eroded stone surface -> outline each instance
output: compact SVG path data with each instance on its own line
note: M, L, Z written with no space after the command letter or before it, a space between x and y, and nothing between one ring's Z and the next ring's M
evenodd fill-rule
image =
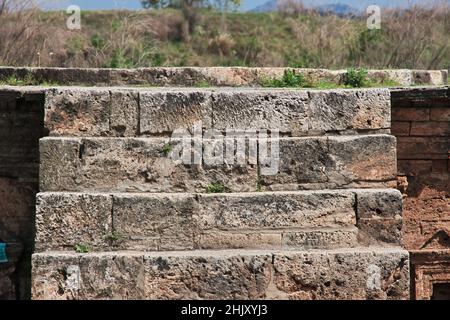
M201 229L206 230L214 229L231 230L272 229L282 228L323 227L355 226L356 222L354 208L354 194L350 192L334 192L321 191L317 192L267 193L257 193L245 196L240 194L218 195L200 195L198 199L200 206L200 210L195 216Z
M124 192L204 192L212 183L221 183L230 191L255 191L257 184L257 169L255 165L225 164L216 166L186 165L172 160L164 151L171 141L167 139L64 139L48 138L41 141L41 191L93 191L110 192L115 191Z
M279 172L275 175L261 177L262 184L265 188L273 190L284 190L329 188L358 187L362 184L371 185L381 185L385 182L394 180L396 173L396 145L394 137L387 135L368 135L364 136L354 136L280 139L280 155Z
M196 203L193 195L182 194L170 195L157 194L149 195L124 195L114 195L114 207L113 211L114 223L114 229L118 237L115 246L121 248L145 251L158 250L183 250L194 249L194 240L198 233L198 227L194 222L192 216L194 211L196 211Z
M140 133L145 134L155 134L170 133L176 130L191 129L195 124L200 123L203 127L207 129L211 128L212 122L212 110L210 102L210 97L211 93L205 90L188 92L184 91L172 92L148 92L142 91L140 94Z
M109 90L94 88L60 88L47 90L45 108L45 125L52 136L112 136L169 135L176 130L191 130L194 125L200 124L203 129L215 129L223 132L227 130L259 130L263 129L274 130L294 136L299 136L348 131L388 129L390 125L390 93L388 89L366 89L318 91L314 90L252 89L193 89L171 88L149 89L113 88Z
M79 90L75 89L54 89L48 90L46 94L45 111L45 126L51 135L59 136L63 135L80 136L87 134L101 136L108 134L110 130L110 121L111 99L109 91L96 89L90 90Z
M88 298L105 299L120 298L173 299L326 299L409 299L409 254L401 249L356 248L335 250L286 252L282 251L202 251L163 253L113 253L78 255L51 252L33 255L33 298L38 299L49 299ZM64 275L71 275L65 279Z
M107 238L112 232L112 197L108 195L92 194L77 194L55 193L45 194L38 194L37 200L36 219L36 251L43 251L48 249L55 250L74 250L76 245L82 245L86 246L91 250L109 249Z

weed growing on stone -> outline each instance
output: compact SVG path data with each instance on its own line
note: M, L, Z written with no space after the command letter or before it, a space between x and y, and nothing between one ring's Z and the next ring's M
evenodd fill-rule
M86 245L80 244L76 244L74 250L78 253L88 253L90 250L88 246Z
M164 145L161 151L165 156L168 156L169 154L172 150L172 146L169 144L165 144L167 145Z
M229 192L229 190L223 185L219 183L213 183L207 187L206 190L206 191L208 194L221 193Z
M19 77L15 74L12 75L2 80L0 80L0 85L19 86L56 86L57 84L53 82L36 80L31 74L27 74L23 79Z
M358 88L366 86L370 83L367 77L368 76L368 72L366 69L362 68L349 68L346 73L344 79L344 85L349 86L354 88Z
M205 81L200 81L196 83L195 83L194 87L199 88L205 88L212 87L212 86L208 81L204 80Z
M265 87L277 87L282 88L291 87L304 87L308 84L307 83L303 75L304 74L296 74L294 70L286 70L283 75L283 77L279 79L275 78L263 80L262 85Z

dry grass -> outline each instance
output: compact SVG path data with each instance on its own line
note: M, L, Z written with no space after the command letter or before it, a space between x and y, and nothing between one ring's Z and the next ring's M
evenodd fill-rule
M415 7L407 11L383 11L382 29L370 31L366 27L365 18L355 19L325 16L309 11L289 0L285 0L280 13L260 14L231 13L224 18L220 13L209 10L202 11L188 43L183 40L183 15L177 10L142 11L136 12L126 11L82 12L82 31L69 31L65 25L67 15L63 12L42 13L35 9L29 1L26 8L0 14L0 65L25 66L106 67L182 66L187 65L201 66L228 65L251 66L281 66L343 68L353 66L371 68L414 68L437 69L450 67L450 6L425 8Z

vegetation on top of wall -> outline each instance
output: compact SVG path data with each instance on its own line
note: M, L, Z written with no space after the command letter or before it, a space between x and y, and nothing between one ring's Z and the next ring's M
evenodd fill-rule
M0 85L19 86L54 86L58 84L56 82L42 81L35 79L31 74L27 74L25 77L20 77L15 74L12 75L4 79L0 79Z
M289 88L300 88L323 89L351 88L374 87L391 87L400 86L397 82L391 79L384 79L380 80L371 78L368 77L368 70L361 68L349 68L343 78L344 80L342 85L335 82L324 80L313 81L307 78L302 74L289 69L285 71L282 77L280 78L263 79L261 82L262 86L266 87Z
M268 87L304 87L308 84L307 83L303 74L298 74L293 70L287 69L289 70L285 70L283 76L280 78L263 79L262 84L263 86Z
M414 7L408 11L383 10L382 30L367 30L365 17L349 18L321 14L311 11L260 13L247 13L231 12L225 15L218 11L206 8L196 11L195 22L187 36L185 25L186 17L180 9L167 8L156 10L128 11L83 11L81 16L82 30L68 30L66 26L67 16L65 12L43 12L36 10L3 13L0 23L0 65L18 66L97 67L126 68L160 66L198 66L301 67L341 69L351 66L370 69L400 68L421 69L442 69L450 67L450 8L446 7L429 9Z

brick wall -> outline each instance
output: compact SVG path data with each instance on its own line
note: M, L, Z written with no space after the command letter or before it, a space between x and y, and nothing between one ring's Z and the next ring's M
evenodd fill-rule
M6 242L9 263L0 263L0 299L28 298L30 294L30 258L33 250L34 232L35 195L38 190L38 165L39 161L38 146L38 139L43 136L43 111L44 95L40 92L19 93L11 91L0 91L0 242Z
M416 297L424 299L422 287L432 287L432 281L426 284L420 282L424 279L419 272L423 267L419 259L414 259L415 252L436 250L443 252L450 251L450 162L449 158L450 142L450 91L447 87L440 89L417 89L392 93L392 133L397 136L398 150L398 166L401 189L405 194L403 239L405 247L412 252L412 261L419 261L417 265L413 265L413 274L417 270L415 288L416 286ZM438 273L449 275L444 277L450 279L450 272L448 268L440 269ZM433 260L426 263L433 264ZM433 268L440 265L436 264Z

